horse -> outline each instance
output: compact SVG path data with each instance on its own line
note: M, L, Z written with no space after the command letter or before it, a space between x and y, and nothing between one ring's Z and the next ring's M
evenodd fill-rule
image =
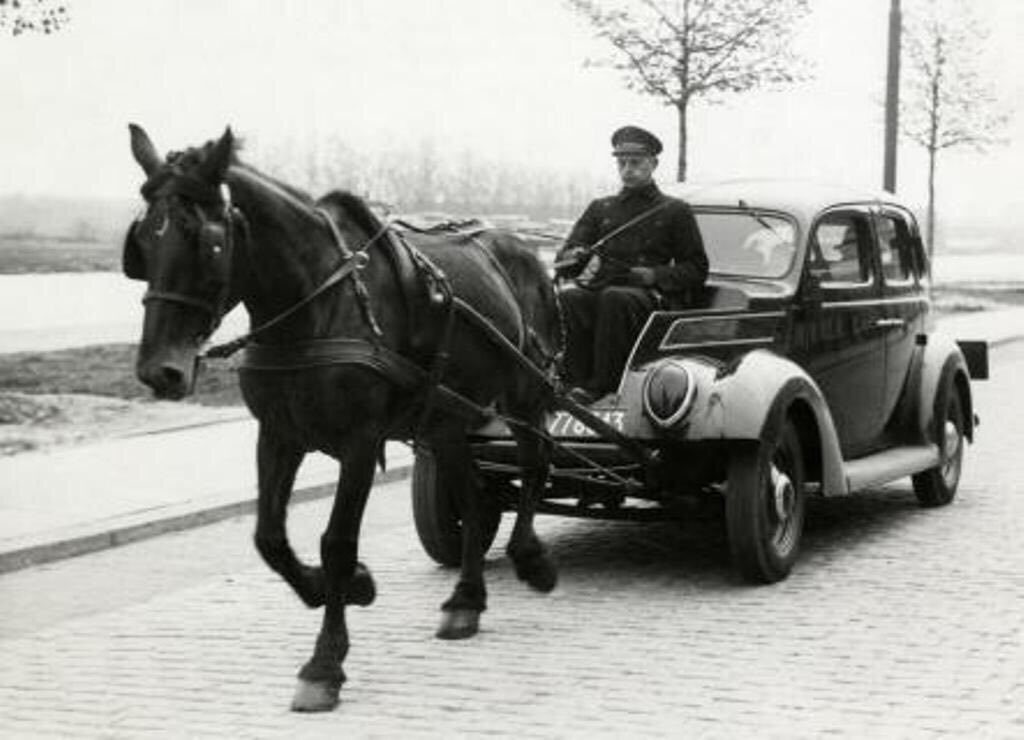
M135 374L158 398L178 400L191 393L205 344L226 312L241 302L249 314L250 331L226 352L245 346L238 379L245 403L258 422L258 500L254 544L261 556L310 608L325 607L312 655L299 672L292 710L323 711L335 708L346 676L342 666L350 645L345 613L347 605L369 606L376 594L376 582L357 554L362 517L386 439L412 440L444 454L456 469L445 480L473 480L466 428L494 408L523 423L513 426L524 481L507 550L519 578L542 593L555 588L557 572L533 527L533 516L546 479L552 449L538 429L551 400L551 387L525 368L520 356L553 376L562 341L555 290L538 258L511 233L487 230L468 238L434 238L418 247L409 244L353 194L337 190L317 199L240 161L230 126L218 139L161 158L144 129L130 124L131 152L144 173L145 211L128 229L121 259L126 276L148 282ZM453 486L462 525L461 570L451 596L443 603L438 638L463 639L476 634L486 602L481 490L470 484ZM285 521L296 472L305 454L316 449L335 458L341 466L332 509L320 542L320 566L300 562L287 539ZM518 361L510 362L500 344L519 349Z

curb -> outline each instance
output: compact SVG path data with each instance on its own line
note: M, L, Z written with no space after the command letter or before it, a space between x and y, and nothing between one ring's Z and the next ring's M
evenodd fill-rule
M144 513L100 531L87 531L73 532L55 541L23 546L0 554L0 575L31 567L104 550L162 535L216 523L237 516L251 514L256 511L256 497L244 499L175 513L170 513L154 518ZM321 499L335 494L336 484L328 483L294 490L291 503L301 503ZM374 478L373 486L388 484L411 476L412 464L405 464L378 474Z

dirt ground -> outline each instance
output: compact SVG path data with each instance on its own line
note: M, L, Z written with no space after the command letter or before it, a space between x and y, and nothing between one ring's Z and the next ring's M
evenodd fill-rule
M243 407L211 407L191 403L147 402L84 394L32 394L16 392L0 392L0 456L10 455L99 440L133 435L225 420L246 418L249 412Z

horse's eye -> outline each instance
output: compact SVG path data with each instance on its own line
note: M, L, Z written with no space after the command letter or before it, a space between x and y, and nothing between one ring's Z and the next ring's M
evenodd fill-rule
M162 220L157 228L155 229L154 234L157 238L161 238L166 232L170 224L170 220L169 216L165 213Z

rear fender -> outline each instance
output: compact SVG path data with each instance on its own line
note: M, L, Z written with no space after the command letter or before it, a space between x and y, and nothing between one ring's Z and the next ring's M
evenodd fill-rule
M953 388L959 393L965 419L965 435L973 443L974 419L973 401L969 381L970 375L966 359L957 343L939 332L928 335L926 344L921 348L921 357L915 391L916 419L915 432L921 440L934 441L940 437L936 428L936 420L944 407L946 389Z

